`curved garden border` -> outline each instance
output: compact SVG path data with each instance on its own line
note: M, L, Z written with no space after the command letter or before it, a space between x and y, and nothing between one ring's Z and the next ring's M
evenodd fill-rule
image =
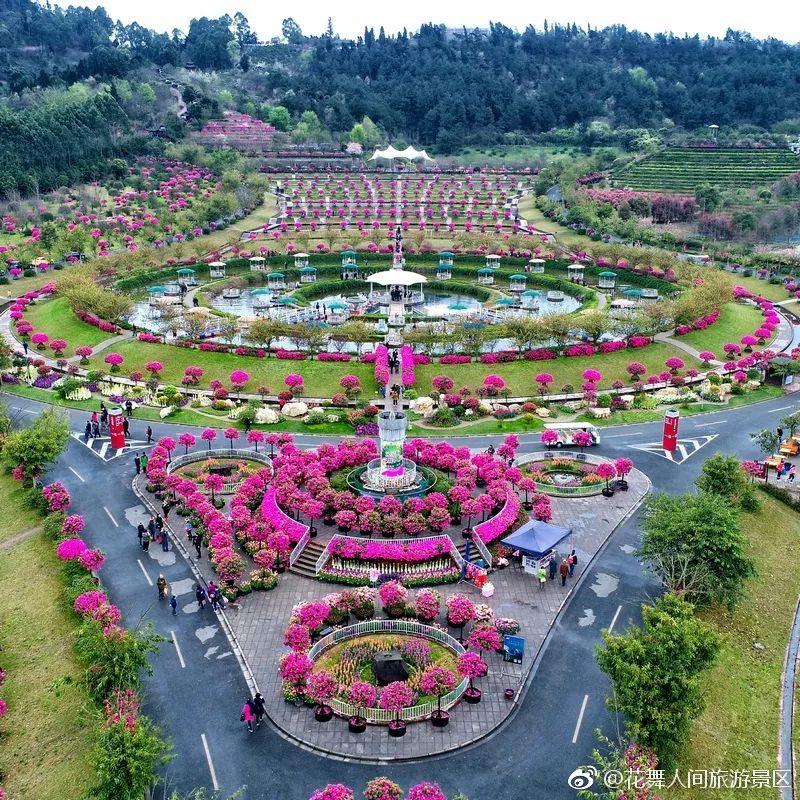
M217 448L208 450L189 453L175 457L167 464L167 474L171 474L179 468L191 463L208 460L209 458L234 459L238 458L243 460L263 463L272 469L272 459L267 455L254 450L230 449ZM233 483L224 483L221 494L234 494L241 486L244 480Z
M336 630L316 642L308 653L309 658L314 661L327 650L338 643L364 635L389 632L409 634L432 640L444 645L460 656L466 651L462 644L448 634L436 628L416 622L385 619L367 621ZM328 703L337 715L348 718L358 714L373 724L387 724L397 716L394 711L377 708L358 709L346 702L332 698ZM429 718L438 707L436 702L430 702L405 708L400 716L407 722L420 721ZM461 682L449 693L441 697L441 710L447 710L458 702L469 684L469 679L463 678Z
M581 452L558 450L533 453L521 456L518 460L519 465L559 458L572 459L576 461L592 464L613 463L612 460ZM553 497L566 498L595 496L601 494L605 487L604 483L588 486L566 487L559 487L552 484L541 483L537 482L535 492Z

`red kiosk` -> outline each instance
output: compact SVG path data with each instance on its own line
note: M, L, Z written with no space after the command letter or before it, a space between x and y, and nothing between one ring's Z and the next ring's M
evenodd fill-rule
M675 451L677 443L679 420L679 411L676 409L668 409L665 414L663 433L663 440L662 445L665 450L671 452Z
M111 446L116 449L124 448L126 443L125 440L123 424L124 416L121 409L115 408L108 411L108 420L111 442Z

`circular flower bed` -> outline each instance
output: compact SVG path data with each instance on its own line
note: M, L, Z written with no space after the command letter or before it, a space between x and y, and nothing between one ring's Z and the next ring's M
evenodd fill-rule
M333 691L325 700L337 715L345 717L360 717L372 723L387 724L401 715L406 722L430 718L441 702L443 710L455 704L467 688L468 680L459 673L458 660L465 652L463 646L439 628L408 621L382 620L360 623L341 629L317 642L304 657L296 652L286 654L281 661L281 675L284 680L284 696L287 700L308 699L308 689L323 679L314 676L330 676L333 681ZM380 686L373 670L373 656L391 651L400 653L408 675L407 679ZM433 681L432 668L437 668L437 675L447 673L442 680ZM440 695L430 694L435 688L447 690ZM298 657L305 659L302 665L297 664Z
M587 496L599 494L608 488L609 482L619 477L624 477L615 463L604 461L597 463L590 463L567 457L559 457L538 461L528 462L521 468L523 472L535 485L535 491L546 495L566 497L575 496ZM627 467L625 474L631 470Z

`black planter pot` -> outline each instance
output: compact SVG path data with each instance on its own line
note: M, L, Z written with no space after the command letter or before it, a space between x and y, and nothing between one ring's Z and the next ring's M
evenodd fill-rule
M334 519L332 518L323 518L323 524L326 526L332 526L334 523Z
M333 716L333 711L331 707L326 705L320 705L315 708L314 714L316 722L326 722L331 720Z
M462 538L467 539L471 538L472 534L472 528L464 528L461 532Z
M279 574L281 574L285 573L286 569L285 565L275 566L275 572Z
M452 523L454 525L460 525L462 522L462 518L461 516L457 516L453 518Z
M315 526L311 526L313 527L310 527L309 532L310 538L316 538L318 534L318 530Z
M472 687L467 688L463 696L466 703L471 704L477 704L481 702L482 697L482 693L479 689Z
M477 487L482 488L486 486L486 481L483 479L477 478L476 483Z
M366 719L359 717L350 717L348 720L348 728L350 733L361 734L365 732L367 725Z
M604 488L602 491L602 495L605 497L612 497L614 494L614 489L610 488Z
M432 713L431 720L433 727L442 728L446 727L449 723L449 713L445 711L441 711L437 710Z
M509 700L513 699L515 694L514 690L509 688L508 688L504 690L504 697Z
M395 738L400 738L406 735L406 723L401 720L394 720L389 723L388 728L389 736Z
M522 505L525 510L528 511L532 510L533 506L533 503L529 501L525 501Z
M341 533L349 533L351 529L347 526L339 525L337 530Z
M618 488L623 491L627 491L629 487L627 480L622 479L624 480L619 480L617 483L617 488Z

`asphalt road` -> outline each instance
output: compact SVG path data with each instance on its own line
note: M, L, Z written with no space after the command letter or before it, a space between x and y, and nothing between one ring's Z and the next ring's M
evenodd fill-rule
M290 743L266 724L250 736L238 718L248 687L213 611L193 612L193 577L189 564L153 545L148 553L140 551L134 530L143 510L130 486L134 466L130 455L105 461L81 442L74 439L47 478L62 480L72 493L74 510L87 518L86 540L108 553L102 575L113 601L120 606L127 626L150 622L166 640L153 660L154 676L145 680L145 707L173 743L175 757L164 771L167 786L185 791L201 785L229 792L246 785L246 800L305 800L314 789L329 782L345 782L360 792L369 778L384 773L405 787L419 780L435 780L451 795L461 790L473 800L488 800L501 790L504 800L543 797L559 800L576 797L565 781L577 766L589 763L597 728L612 737L618 723L604 706L609 683L593 661L603 627L619 632L640 621L640 604L658 594L658 586L631 554L638 542L641 511L635 514L615 532L585 572L553 628L525 696L512 718L489 738L452 755L408 764L372 765L324 758ZM800 408L800 397L785 396L768 402L682 419L679 435L688 458L677 464L657 452L662 426L653 423L603 429L599 454L611 457L627 455L651 478L655 489L675 493L690 491L704 459L719 451L751 459L759 454L749 439L749 432L775 426L781 417ZM154 584L160 571L180 593L177 617L157 598ZM41 412L42 404L10 395L8 403L24 417ZM450 443L482 449L500 438L450 437ZM186 427L151 422L156 438L186 431ZM538 435L524 435L521 452L539 451ZM73 430L82 432L86 413L70 412ZM297 436L299 446L316 446L321 437ZM407 735L433 735L432 729L415 725ZM147 424L133 421L133 437Z

